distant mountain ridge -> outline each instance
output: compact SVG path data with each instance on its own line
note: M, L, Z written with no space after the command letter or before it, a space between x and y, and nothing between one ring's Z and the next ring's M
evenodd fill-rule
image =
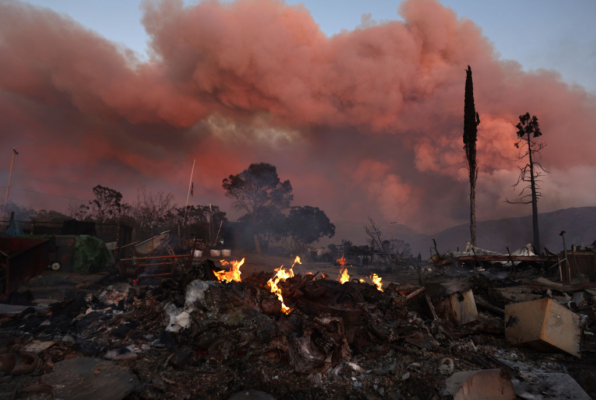
M562 239L559 235L562 230L566 231L567 243L568 247L574 244L590 245L596 240L596 207L565 208L552 212L539 214L539 225L542 245L555 253L563 249ZM532 215L529 216L477 222L477 246L499 252L506 252L507 246L512 251L532 242ZM442 253L452 250L463 250L470 236L468 223L449 228L435 234L421 234L404 225L397 224L393 227L388 223L378 223L385 239L390 239L392 229L394 229L395 238L404 240L411 245L413 254L416 255L420 252L423 257L429 256L433 237L437 242L438 250ZM333 221L336 226L336 235L331 239L324 238L315 245L324 247L331 243L339 244L342 239L350 240L356 245L361 245L366 243L364 228L368 221Z
M563 243L559 232L566 231L567 246L576 245L591 245L596 239L596 207L565 208L552 212L539 214L539 223L541 244L554 252L563 251ZM477 246L499 252L506 252L507 246L512 251L532 242L532 215L529 216L477 222ZM409 242L415 255L419 252L424 256L429 255L433 237L436 241L439 252L443 253L451 250L464 249L470 236L468 224L462 224L431 235L400 235L400 238Z

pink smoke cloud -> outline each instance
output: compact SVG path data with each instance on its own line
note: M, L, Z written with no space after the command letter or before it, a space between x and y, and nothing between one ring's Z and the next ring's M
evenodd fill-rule
M139 184L169 189L182 197L192 160L197 159L197 191L211 200L222 200L221 179L255 162L266 161L277 165L281 175L291 177L300 202L317 201L334 219L364 219L372 203L379 218L399 219L421 229L436 229L465 221L465 176L462 145L464 70L468 64L473 68L476 105L482 122L479 128L480 193L479 216L501 217L510 211L501 206L506 179L513 179L517 166L514 144L517 116L528 111L539 117L547 146L544 161L577 197L556 196L556 187L547 187L545 207L551 209L587 203L592 192L583 190L586 171L595 171L593 128L596 124L596 98L581 88L567 86L554 71L524 72L517 62L502 60L474 22L461 18L435 0L407 0L400 5L402 20L363 27L328 37L324 35L306 8L272 0L207 1L188 7L181 0L145 1L143 23L152 40L149 61L138 60L131 51L106 40L67 17L17 1L0 2L0 121L6 128L0 134L2 146L22 146L31 157L23 160L31 186L83 196L84 187L114 182L130 193ZM433 195L440 186L441 196Z

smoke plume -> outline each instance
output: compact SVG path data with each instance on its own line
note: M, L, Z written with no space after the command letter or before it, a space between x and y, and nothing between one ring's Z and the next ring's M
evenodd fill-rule
M367 19L360 28L327 37L305 8L273 0L206 1L187 7L181 0L143 2L143 23L150 37L149 60L140 60L131 50L109 41L64 15L16 1L0 1L0 147L17 147L22 154L15 184L31 190L79 198L89 197L91 187L99 183L132 195L138 186L172 191L183 200L191 161L197 159L194 202L226 204L220 180L247 167L252 162L269 162L277 166L282 179L290 179L294 187L296 204L319 206L334 220L361 221L369 215L384 221L396 221L429 233L466 221L468 202L462 137L465 67L473 66L476 108L479 113L477 211L479 220L530 213L528 208L504 205L505 196L513 199L518 163L514 146L516 117L527 111L538 116L547 146L543 153L543 166L552 173L545 178L541 211L594 204L596 163L595 150L596 98L580 87L567 85L555 71L525 72L516 61L502 60L478 26L434 0L408 0L399 5L401 19L377 24Z

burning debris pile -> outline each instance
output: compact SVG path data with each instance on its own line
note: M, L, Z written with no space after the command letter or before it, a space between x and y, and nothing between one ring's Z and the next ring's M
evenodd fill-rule
M245 259L217 267L211 260L204 261L153 286L131 286L121 283L79 294L46 310L25 309L22 313L4 317L1 326L4 350L0 355L0 368L15 379L0 385L0 394L9 393L26 398L31 392L40 398L77 398L65 380L79 380L94 386L111 378L105 390L109 399L207 398L212 399L239 398L234 393L252 390L263 391L278 399L324 399L335 398L366 399L423 399L462 398L457 391L480 390L467 375L463 378L456 371L498 370L473 377L503 386L503 393L520 393L529 398L556 398L556 388L549 381L554 373L567 378L567 390L579 393L574 399L589 398L567 372L579 380L593 378L594 344L595 315L580 317L569 309L594 311L596 292L558 285L556 289L535 283L531 291L549 297L545 301L555 302L568 292L576 303L566 306L557 303L568 337L579 344L576 349L554 339L524 337L524 316L540 312L541 305L530 306L512 301L495 289L496 283L478 276L466 281L435 283L422 287L392 283L384 288L379 275L371 274L372 284L343 278L348 269L342 264L339 280L333 280L316 272L302 275L293 273L299 257L290 268L281 266L272 273L262 272L243 278L240 271ZM550 341L550 350L557 347L567 353L540 353L515 347L509 342L531 342ZM537 386L552 397L533 397ZM579 343L582 328L585 334L581 350ZM547 313L540 317L549 326ZM478 313L476 304L488 314Z

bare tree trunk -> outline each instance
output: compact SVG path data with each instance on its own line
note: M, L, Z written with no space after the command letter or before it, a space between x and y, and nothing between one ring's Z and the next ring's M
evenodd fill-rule
M539 234L538 217L537 200L536 185L534 173L534 169L532 155L532 151L530 140L530 134L528 134L529 162L530 167L531 189L532 201L533 223L533 242L534 249L537 254L541 253L540 241Z
M470 224L471 244L476 247L476 227L475 204L475 182L471 181L470 184Z
M254 234L254 239L256 252L259 254L263 253L262 252L258 236L258 234Z

